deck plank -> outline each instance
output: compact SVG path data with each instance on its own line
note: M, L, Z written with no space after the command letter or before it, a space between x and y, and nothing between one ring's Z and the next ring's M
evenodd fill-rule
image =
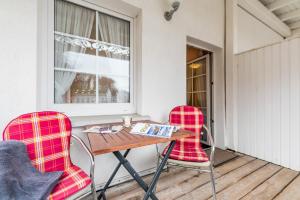
M242 179L238 182L234 184L217 194L217 199L228 200L239 199L241 198L251 191L256 187L268 179L281 169L283 168L279 166L274 164L269 163L265 166L259 169Z
M198 172L187 169L184 173L179 173L174 176L162 177L159 181L157 187L157 195L159 199L164 199L166 196L168 199L172 199L169 197L176 197L190 191L194 188L204 184L210 181L208 174L198 174ZM219 177L227 173L248 163L254 160L255 158L248 156L244 156L235 159L216 168L215 171L216 177ZM139 188L135 188L137 189L132 190L121 195L114 199L142 199L144 192ZM186 174L187 171L191 174Z
M169 174L166 176L161 177L157 185L157 190L159 190L165 188L171 187L174 182L178 182L182 180L186 180L192 177L197 176L198 172L190 170L183 170L182 172L171 174ZM140 187L136 187L130 190L123 190L123 192L116 196L116 195L110 197L108 196L110 200L118 200L123 199L121 200L134 199L143 199L141 198L145 193ZM148 177L150 178L144 179L147 184L152 180L152 176Z
M221 191L226 188L236 183L251 173L266 165L268 163L267 162L260 160L255 160L251 162L250 162L243 166L234 170L227 174L217 179L216 180L216 188L217 192ZM201 200L205 200L211 197L212 195L211 187L211 183L210 182L196 189L191 192L187 193L179 198L176 199L180 200L189 200L194 199ZM172 198L175 199L177 198Z
M300 189L299 191L300 185L300 176L296 176L298 177L290 183L274 200L300 200Z
M269 179L252 191L244 197L243 196L242 200L271 200L285 188L298 174L298 172L285 168L281 170Z
M157 193L158 198L163 200L164 199L169 199L167 200L173 199L177 199L182 196L186 194L191 192L197 188L201 187L206 184L210 184L210 178L208 173L204 173L199 176L188 180L181 183L173 184L173 186ZM235 162L233 161L216 168L215 171L215 177L216 179L239 168L244 166L254 160L253 158L247 156L243 158L235 160Z
M125 193L136 189L140 187L139 186L135 181L128 181L128 182L117 185L112 187L108 189L106 193L106 197L109 199L115 198ZM161 175L161 179L163 179L166 177L170 177L175 176L180 173L180 174L184 173L185 169L181 168L172 168L166 173L162 173ZM148 183L150 182L153 176L152 175L148 175L144 177L143 177L145 182Z

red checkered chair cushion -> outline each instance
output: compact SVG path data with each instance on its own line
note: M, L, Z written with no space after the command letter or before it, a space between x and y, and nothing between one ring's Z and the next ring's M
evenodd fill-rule
M195 162L205 162L209 161L208 157L204 150L202 149L200 141L201 135L201 130L204 122L204 118L201 110L195 107L189 106L177 106L170 112L169 119L170 124L180 126L182 129L194 132L197 135L189 137L183 139L177 140L174 148L171 153L169 158L171 159L184 161ZM163 152L164 156L168 148L167 146Z
M48 111L44 112L36 112L22 115L10 122L5 129L3 135L3 140L18 140L23 142L27 147L28 154L34 167L42 172L64 171L64 172L57 186L53 189L52 193L49 197L49 199L59 200L64 199L74 194L89 185L91 182L90 178L79 168L72 164L70 157L70 139L72 126L69 118L63 114L57 112Z

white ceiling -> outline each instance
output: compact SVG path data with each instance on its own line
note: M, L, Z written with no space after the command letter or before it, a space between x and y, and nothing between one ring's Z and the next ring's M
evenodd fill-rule
M259 0L266 8L274 14L284 23L289 26L289 27L293 32L297 32L300 31L300 0Z

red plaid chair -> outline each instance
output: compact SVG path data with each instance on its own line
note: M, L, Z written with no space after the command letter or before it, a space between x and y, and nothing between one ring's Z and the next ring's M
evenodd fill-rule
M211 176L212 189L213 193L213 198L216 199L215 184L213 170L213 159L215 147L214 142L212 138L210 130L204 125L204 117L200 109L190 106L178 106L173 109L170 113L169 118L169 123L172 125L180 126L182 129L194 132L197 135L182 139L177 140L168 160L168 165L173 165L181 167L191 168L196 169L202 172L209 172ZM206 128L211 145L211 152L210 159L207 155L206 152L202 149L200 141L202 133L202 128ZM164 156L168 148L168 146L163 150L162 156ZM202 168L206 168L206 166L210 170L202 170Z
M202 149L200 141L201 137L201 131L203 126L204 118L202 112L198 108L190 106L180 106L175 108L170 112L169 119L169 123L173 125L179 126L183 129L196 133L196 136L186 138L179 140L177 140L174 148L170 155L171 160L172 159L185 161L196 162L205 162L209 161L208 157L205 151ZM167 147L162 154L165 155Z
M64 172L59 182L52 192L48 199L57 200L65 199L85 188L92 183L91 178L83 171L78 167L72 164L70 157L70 151L71 123L68 117L61 113L49 111L44 112L36 112L22 115L10 122L5 129L3 135L3 140L19 140L26 144L28 153L34 167L42 172L64 171ZM77 136L72 136L79 141L83 146L84 144ZM92 184L92 189L94 189L94 184ZM87 150L86 146L83 147Z

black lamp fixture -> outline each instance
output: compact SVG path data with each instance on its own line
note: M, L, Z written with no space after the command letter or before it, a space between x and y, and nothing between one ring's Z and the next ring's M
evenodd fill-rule
M164 15L165 19L168 21L170 21L171 20L173 15L178 9L180 5L181 1L182 0L167 0L169 4L171 7L171 9L170 10L165 12Z

